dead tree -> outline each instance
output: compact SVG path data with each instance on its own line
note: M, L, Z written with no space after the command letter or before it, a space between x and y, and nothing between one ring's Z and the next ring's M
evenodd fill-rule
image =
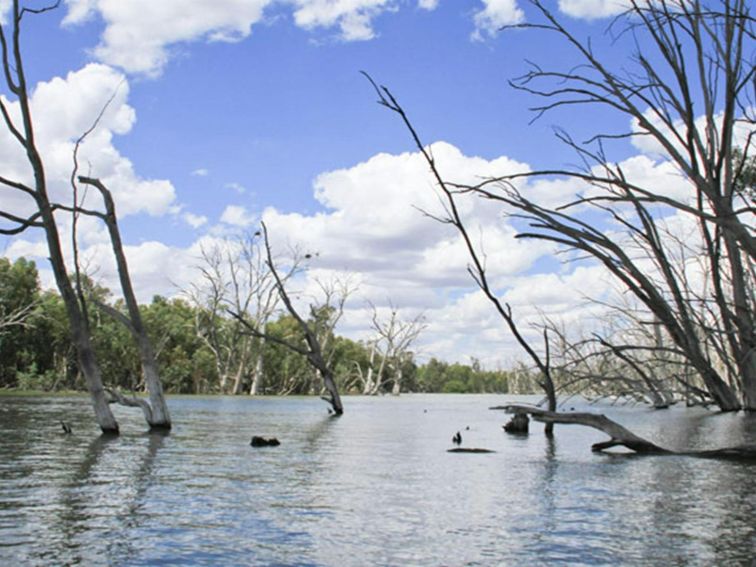
M470 259L467 270L475 283L484 294L504 321L517 342L533 362L540 372L539 384L546 395L549 409L553 411L556 407L556 394L550 366L548 334L544 331L544 356L539 355L521 333L517 325L510 304L501 301L490 283L485 266L485 260L476 248L465 224L459 212L457 201L459 194L454 185L445 180L440 173L430 148L424 145L405 111L386 86L378 86L369 75L363 73L373 86L378 96L378 103L398 115L408 130L417 148L430 168L433 177L442 195L445 215L441 217L425 212L427 216L443 224L448 224L454 227L462 238ZM552 424L546 424L546 432L549 436L553 430Z
M273 276L279 296L289 314L294 318L305 337L305 347L266 333L244 318L243 314L228 310L230 314L243 325L252 335L280 345L303 356L319 375L322 379L324 388L329 393L328 397L322 396L331 406L333 413L338 416L343 414L343 407L333 373L316 331L303 319L294 306L284 284L284 279L280 276L273 259L268 233L266 225L262 222L262 233L264 240L267 266Z
M18 143L27 159L33 181L29 184L0 175L0 185L3 191L14 191L26 196L33 204L33 213L25 218L6 211L0 216L14 226L3 230L3 234L17 234L29 227L42 228L45 234L50 262L56 283L65 307L81 371L85 378L92 400L97 421L102 431L108 433L118 433L118 425L110 409L92 344L86 318L79 303L65 264L59 230L54 214L55 208L49 197L45 166L37 146L21 43L22 21L24 17L43 13L58 7L59 1L46 8L34 9L20 6L20 0L13 0L9 16L9 25L0 25L0 42L5 83L9 93L15 97L18 108L17 114L11 110L5 98L0 98L0 113L8 133ZM5 32L10 27L10 39Z
M509 405L494 407L489 409L503 409L510 413L531 415L535 420L547 423L576 424L587 426L601 431L609 435L610 440L593 444L592 451L599 452L618 446L623 446L641 455L683 455L696 457L756 461L756 445L752 444L710 450L686 451L675 451L660 446L635 434L616 422L601 414L575 412L571 413L547 411L537 407L521 404L509 404Z
M393 370L393 379L392 394L397 395L401 392L402 372L402 363L408 353L411 346L425 328L424 317L420 314L409 320L402 320L396 307L390 303L390 313L388 319L381 319L376 307L371 304L372 310L372 315L371 319L373 328L376 333L376 338L372 343L370 367L363 389L363 394L370 395L375 395L379 393L384 385L387 367ZM377 373L372 373L373 360L377 349L379 351L380 361Z
M105 185L98 179L82 176L77 179L82 184L94 187L102 197L105 209L105 213L76 207L77 211L101 219L107 227L115 260L122 292L129 316L103 303L97 303L97 307L124 325L131 333L138 347L144 380L149 396L149 403L142 406L148 424L154 429L171 429L171 421L164 395L157 360L153 346L143 322L131 280L118 226L115 205L112 195ZM122 402L121 398L116 396L115 401Z
M256 232L202 250L202 263L198 267L202 276L201 284L194 285L187 293L197 308L196 330L198 335L213 353L220 382L219 387L222 394L228 390L227 385L231 380L231 392L235 395L241 392L244 380L250 378L249 395L257 395L261 390L263 378L263 359L265 338L250 336L238 321L229 321L224 315L228 309L240 314L248 321L253 321L256 328L264 332L267 323L277 306L279 297L274 278L268 269L264 253L260 244L261 232ZM281 279L284 283L299 270L300 260L298 256Z

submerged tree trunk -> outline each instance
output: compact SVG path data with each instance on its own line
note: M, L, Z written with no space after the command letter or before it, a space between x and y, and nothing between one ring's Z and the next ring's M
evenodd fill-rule
M570 424L579 424L597 429L610 436L610 440L594 444L591 449L597 453L613 447L623 446L639 454L650 455L681 455L705 458L714 458L756 461L756 444L750 444L719 449L707 450L674 451L655 444L633 433L621 425L602 414L584 413L568 413L548 411L534 406L519 404L510 404L503 406L490 409L504 409L510 413L531 415L535 420L547 423Z
M114 203L110 192L98 179L79 177L79 182L96 187L103 197L106 210L104 218L110 237L122 291L129 315L128 319L118 317L131 332L138 346L145 384L148 390L151 412L144 414L151 429L171 429L171 422L159 374L158 366L153 347L142 320L138 304L130 278L127 261L124 253L116 216Z

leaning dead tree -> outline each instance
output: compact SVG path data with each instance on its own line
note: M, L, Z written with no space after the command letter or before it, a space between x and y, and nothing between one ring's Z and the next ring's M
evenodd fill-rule
M596 443L592 446L592 450L596 452L604 451L611 448L621 446L643 455L682 455L706 458L731 459L756 461L756 445L752 444L710 450L686 451L676 451L662 447L635 434L616 422L602 414L575 412L570 413L549 411L533 406L521 404L510 404L504 406L494 407L489 409L503 409L510 413L531 415L535 420L547 423L570 424L584 425L602 431L611 437L608 441Z
M148 392L149 401L133 397L127 403L125 398L110 390L111 400L129 406L137 406L141 408L151 429L171 429L171 422L169 412L165 399L156 355L142 318L131 280L127 261L123 248L114 202L111 193L101 180L80 175L77 180L84 185L94 187L102 197L105 211L88 210L76 205L76 211L98 218L104 222L108 230L124 300L128 315L121 312L104 303L97 302L97 307L126 327L134 338L138 348L144 381Z
M5 192L13 192L26 197L32 205L30 214L23 216L10 211L4 211L1 218L12 226L2 229L4 234L17 234L29 228L41 228L45 234L50 262L56 283L65 307L80 367L92 399L97 422L103 432L116 434L119 429L108 403L108 399L103 387L101 372L97 363L86 319L69 276L63 254L60 233L54 213L56 208L49 197L46 169L37 144L21 43L23 18L47 12L57 7L59 2L45 8L35 9L21 6L20 0L13 0L8 24L0 25L0 45L2 49L3 74L7 90L15 101L0 97L0 111L6 131L22 151L28 163L29 169L28 179L12 179L0 174L0 188Z
M405 111L387 87L377 85L369 75L363 73L373 86L378 96L378 103L398 115L409 132L416 147L428 165L435 182L443 197L444 216L438 216L425 212L427 216L441 223L453 226L464 242L470 261L467 270L475 283L494 307L496 311L504 321L517 342L533 362L540 373L539 385L546 395L549 409L553 411L557 406L556 393L550 364L549 343L548 333L544 332L544 356L540 355L527 340L518 327L510 305L499 298L488 276L483 254L479 252L459 211L458 202L459 193L454 185L443 178L438 168L430 147L424 145ZM551 434L553 430L552 424L546 424L546 433Z
M333 412L337 416L343 414L343 407L334 376L332 370L315 329L303 319L294 306L284 284L284 280L280 275L273 259L268 233L266 225L262 222L262 231L266 254L266 261L268 268L273 276L279 296L287 311L297 323L305 338L305 347L267 333L256 327L253 323L246 320L242 314L229 310L230 314L237 320L245 326L252 335L282 346L303 356L314 369L322 379L324 388L329 395L321 397L330 404Z

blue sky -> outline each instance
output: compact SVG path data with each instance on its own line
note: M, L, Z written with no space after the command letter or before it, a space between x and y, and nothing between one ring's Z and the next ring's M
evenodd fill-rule
M440 166L453 179L464 180L527 168L562 166L575 161L572 152L554 138L552 126L559 125L581 140L595 133L597 124L605 131L627 131L628 120L595 108L554 112L531 125L533 98L511 88L507 82L527 70L527 59L565 69L575 64L575 54L547 34L518 30L497 33L499 25L536 18L531 6L511 0L197 0L192 2L141 0L68 0L55 12L30 19L24 37L27 71L33 83L47 84L34 111L50 136L50 167L64 179L66 147L94 119L105 100L118 92L97 133L83 152L91 174L105 178L115 191L128 253L141 299L148 300L153 294L176 295L193 281L200 246L252 228L265 217L275 241L297 244L321 253L308 278L355 272L361 288L350 301L342 332L361 339L369 336L368 299L383 309L391 302L409 317L424 312L429 327L419 344L421 355L466 360L473 354L493 366L518 356L508 337L465 273L466 260L453 232L421 216L412 205L431 208L436 204L431 180L398 118L379 106L360 69L389 87L404 105L426 143L436 143ZM464 210L479 226L500 290L530 322L543 312L578 320L586 314L583 293L606 291L607 283L590 267L564 266L552 259L548 245L513 241L514 230L494 210L472 202ZM604 33L609 20L594 17L615 12L617 4L604 0L546 2L582 37L592 36L605 57L621 64L628 51L610 45ZM116 289L100 226L84 224L82 241L102 282ZM2 241L7 256L35 256L48 283L39 234ZM616 159L636 159L642 174L657 175L655 161L628 144L616 147ZM576 191L568 186L542 185L533 190L570 197Z

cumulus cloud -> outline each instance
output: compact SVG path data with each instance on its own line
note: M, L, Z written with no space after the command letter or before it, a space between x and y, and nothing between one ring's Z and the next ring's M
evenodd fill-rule
M208 220L207 216L201 215L197 215L191 212L187 212L182 215L182 219L193 228L197 229L207 224Z
M295 5L294 18L296 24L305 29L339 27L343 39L349 41L372 39L375 35L371 20L383 12L396 9L395 0L341 0L337 2L330 0L294 0Z
M51 199L56 202L69 203L71 199L70 175L73 169L73 151L77 139L92 126L101 109L105 108L96 129L84 140L79 149L80 172L101 179L112 192L121 217L138 213L146 213L157 216L169 213L175 204L175 189L169 181L144 179L137 175L130 160L120 154L113 144L113 136L128 133L136 120L135 111L127 103L129 87L123 75L112 68L101 64L90 64L79 70L68 73L65 78L56 78L36 85L30 101L34 118L37 143L46 168L48 189ZM5 176L26 183L32 183L32 173L22 149L7 131L0 132L0 167ZM12 116L19 117L18 103L5 101ZM8 202L12 209L22 211L27 204ZM96 206L99 200L90 193L87 205Z
M559 0L559 10L572 17L588 20L600 19L618 15L629 6L628 0Z
M131 0L127 2L120 0L67 0L68 11L64 23L68 25L81 24L98 15L104 20L106 27L99 44L92 52L99 60L119 67L131 73L158 75L170 56L169 49L182 43L200 40L213 41L237 41L248 36L252 25L262 20L264 10L273 0L194 0L189 10L183 0Z
M439 0L418 0L418 7L430 11L434 10L438 7Z
M428 167L417 152L398 154L379 154L352 167L323 173L314 180L313 190L323 209L311 215L268 208L261 214L267 224L275 254L285 253L291 245L313 254L303 278L291 283L301 301L317 294L317 282L349 274L360 289L349 300L339 332L356 339L370 338L370 311L367 300L380 307L392 302L407 319L423 313L428 326L416 346L421 356L465 361L473 355L489 366L507 364L523 356L503 323L466 272L468 256L455 230L424 215L418 208L434 214L442 213ZM547 315L572 328L587 327L599 308L587 301L587 297L605 300L614 294L613 282L600 267L586 263L544 268L539 262L551 257L554 247L540 242L514 239L515 229L494 203L461 195L459 207L477 247L485 253L486 265L498 294L512 306L523 333L537 344L542 340L535 325ZM259 217L242 205L229 205L220 216L226 232L205 234L185 249L150 241L126 247L141 301L148 301L153 294L175 295L197 280L201 249L224 243L231 229L241 232ZM489 159L466 155L450 143L438 142L431 146L438 167L449 180L462 183L528 170L528 166L505 157ZM108 243L93 235L82 250L90 265L100 267L96 278L111 289L119 289ZM668 172L646 156L636 156L624 164L626 170L650 183L665 179ZM8 255L44 258L47 253L43 244L19 240L10 247ZM563 199L569 201L577 188L552 182L548 186L535 183L521 189L536 194L561 193ZM668 219L669 230L689 230L676 215ZM206 219L185 212L183 220L201 227Z
M229 205L224 210L220 219L222 223L242 228L252 225L256 219L255 215L251 214L245 207L236 205Z
M482 40L487 36L492 38L502 26L515 24L524 20L524 13L518 6L516 0L483 0L484 7L474 14L475 31L473 33L472 38L476 40Z
M205 168L197 168L191 172L191 175L201 177L205 177L209 175L209 170Z

